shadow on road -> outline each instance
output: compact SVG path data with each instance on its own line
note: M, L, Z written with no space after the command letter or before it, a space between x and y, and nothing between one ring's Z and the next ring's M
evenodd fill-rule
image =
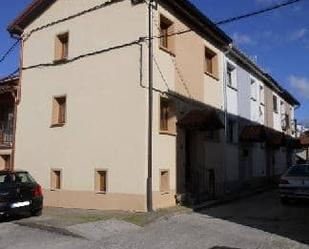
M225 220L254 228L284 237L309 245L309 202L294 202L288 205L282 205L280 202L279 197L276 191L270 191L272 192L263 193L256 196L215 207L198 211L198 213Z
M0 216L0 224L2 223L6 223L16 221L18 221L22 219L29 218L30 216L29 214L25 214L23 215L18 215L4 216Z

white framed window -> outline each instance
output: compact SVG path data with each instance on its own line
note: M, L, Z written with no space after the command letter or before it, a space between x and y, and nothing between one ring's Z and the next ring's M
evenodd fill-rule
M256 91L257 81L255 79L251 78L250 79L250 83L251 95L251 99L255 101L257 100L257 89Z
M265 86L261 85L259 87L259 95L260 103L263 104L265 103L265 98L264 87Z
M236 77L237 79L236 74L236 67L229 62L228 62L226 66L226 73L227 71L226 75L227 85L228 86L232 88L236 88L235 89L237 88Z
M276 113L278 113L278 97L275 95L273 95L273 111Z

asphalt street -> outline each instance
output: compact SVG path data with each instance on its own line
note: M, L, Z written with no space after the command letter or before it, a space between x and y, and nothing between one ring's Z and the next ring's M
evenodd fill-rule
M215 249L250 249L275 248L282 249L289 248L302 249L309 248L309 204L303 203L297 203L287 206L282 206L279 201L275 190L249 198L212 208L202 210L198 212L172 215L161 218L146 226L142 227L118 221L104 221L72 226L67 229L73 233L76 232L76 236L71 236L69 232L65 235L58 231L46 230L42 228L32 228L16 224L16 221L11 221L0 224L0 249L12 248L16 249L20 248L43 249L55 248L62 249L77 249L81 248L92 249L106 248L111 249L141 248L159 249L206 248Z

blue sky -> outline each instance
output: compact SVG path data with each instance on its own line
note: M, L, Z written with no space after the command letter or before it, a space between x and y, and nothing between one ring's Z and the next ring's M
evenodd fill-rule
M309 18L308 14L309 6L309 0L304 0L293 5L268 13L240 21L221 26L224 31L232 37L240 48L249 55L256 59L258 64L267 71L295 96L299 99L302 105L296 112L298 120L307 120L309 123ZM191 0L200 10L214 21L225 19L229 17L235 16L269 6L275 3L283 2L286 0ZM14 41L10 37L6 30L7 26L32 0L2 0L0 12L0 56ZM0 77L9 74L17 68L18 62L18 49L16 49L5 62L0 64Z

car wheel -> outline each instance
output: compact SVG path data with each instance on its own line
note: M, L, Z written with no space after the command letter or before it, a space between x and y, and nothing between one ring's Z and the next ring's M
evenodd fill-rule
M31 216L41 216L42 214L42 209L36 209L31 211Z
M290 200L288 198L284 197L281 198L281 202L283 205L287 205L290 204Z

